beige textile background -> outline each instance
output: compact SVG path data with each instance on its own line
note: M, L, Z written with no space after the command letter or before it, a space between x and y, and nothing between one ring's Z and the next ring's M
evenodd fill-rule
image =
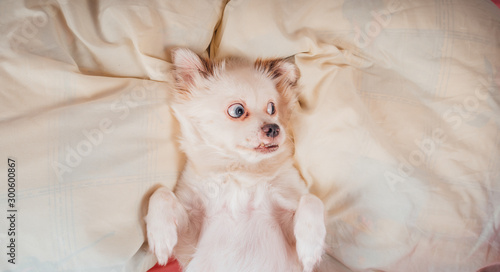
M500 10L488 1L401 0L289 1L242 0L222 1L0 1L0 160L0 175L4 176L0 186L0 271L146 271L156 260L141 247L144 241L144 203L151 191L160 184L174 186L183 162L176 145L177 127L168 107L168 92L171 87L169 49L180 46L217 57L233 55L250 57L292 57L302 72L300 106L294 117L297 165L312 191L323 199L328 209L328 246L323 271L472 271L500 259L500 75ZM9 229L7 162L9 158L16 161L16 265L8 264Z

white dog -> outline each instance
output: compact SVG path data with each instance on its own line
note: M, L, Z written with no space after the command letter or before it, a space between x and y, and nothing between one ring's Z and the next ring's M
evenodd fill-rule
M146 220L149 245L161 264L166 264L170 256L174 255L186 272L276 272L313 271L320 261L324 250L325 228L323 202L309 193L304 182L293 164L293 144L287 128L291 111L297 101L295 87L300 74L294 64L278 59L250 62L239 59L229 59L214 61L203 58L186 49L178 49L173 52L174 75L177 83L172 106L182 131L181 147L187 156L186 166L173 192L163 187L154 192L150 199Z

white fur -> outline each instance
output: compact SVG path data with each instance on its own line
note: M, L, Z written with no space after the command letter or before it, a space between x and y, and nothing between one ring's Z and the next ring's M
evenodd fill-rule
M149 245L161 264L165 264L170 256L175 255L186 272L243 272L247 271L276 272L312 271L320 261L324 245L325 232L323 203L316 197L308 193L304 183L294 166L292 158L293 146L288 131L288 113L294 103L289 93L298 78L298 72L293 64L276 61L270 70L256 69L252 63L239 60L221 61L209 69L198 56L188 50L180 49L173 52L177 90L172 107L182 129L181 147L187 156L187 163L174 191L175 195L165 188L160 188L152 195L146 220ZM232 118L225 113L232 103L242 103L250 115L242 119ZM271 139L260 129L264 124L277 124L280 129L279 135ZM266 153L258 151L259 144L279 144L278 150ZM266 112L269 101L275 103L277 111L273 116Z

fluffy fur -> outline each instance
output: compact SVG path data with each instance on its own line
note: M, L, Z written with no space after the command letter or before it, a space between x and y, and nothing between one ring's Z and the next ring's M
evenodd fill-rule
M299 72L295 65L280 59L251 62L239 59L227 59L214 61L202 58L187 49L177 49L172 53L176 85L172 108L181 128L180 144L187 157L187 164L173 192L163 186L151 196L146 220L149 246L157 257L160 264L166 264L170 256L175 255L185 271L192 272L277 272L312 271L320 261L324 246L325 231L323 202L308 192L304 182L292 163L293 144L288 129L290 114L296 102L295 86L299 77Z

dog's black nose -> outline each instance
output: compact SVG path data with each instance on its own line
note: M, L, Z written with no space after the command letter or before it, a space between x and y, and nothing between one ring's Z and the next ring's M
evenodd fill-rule
M263 132L264 132L267 137L272 138L277 137L279 134L280 129L278 125L276 124L266 124L261 128Z

